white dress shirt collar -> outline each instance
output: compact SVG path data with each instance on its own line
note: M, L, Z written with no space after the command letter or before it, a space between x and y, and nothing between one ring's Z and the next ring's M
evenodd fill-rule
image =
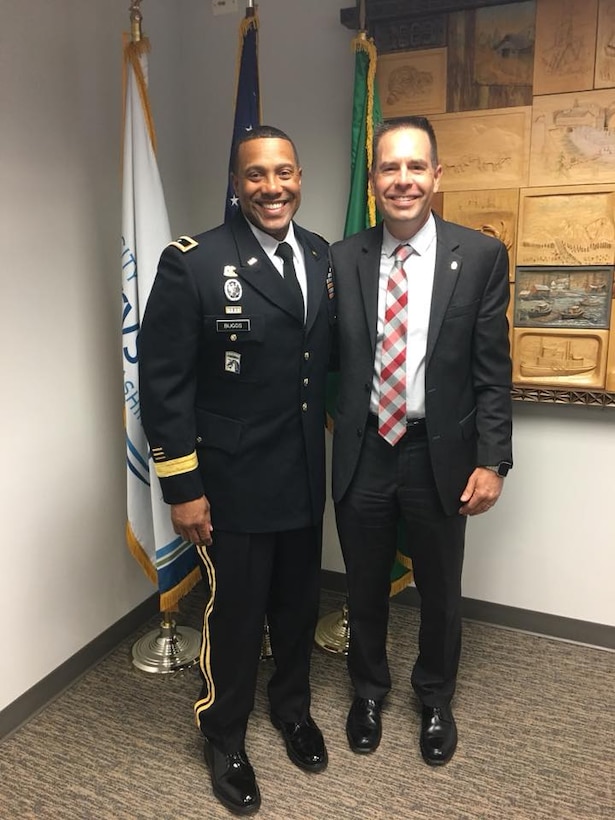
M269 234L263 231L248 221L248 224L259 244L272 261L274 261L274 256L280 242ZM293 250L294 257L300 258L300 247L295 235L293 223L291 220L288 227L288 231L286 237L281 241L289 244Z
M423 257L436 238L436 226L433 214L431 212L426 222L410 239L403 241L396 238L390 233L385 225L383 225L382 255L389 257L393 255L397 247L401 244L407 244L411 246L416 254Z

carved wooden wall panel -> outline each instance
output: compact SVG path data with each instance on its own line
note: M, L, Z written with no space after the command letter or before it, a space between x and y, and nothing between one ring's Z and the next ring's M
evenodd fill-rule
M378 85L383 118L391 118L412 114L430 114L446 112L446 49L428 49L382 55L378 62Z
M539 0L536 15L536 39L533 83L535 95L592 89L594 77L598 0Z
M508 251L510 278L514 282L516 238L517 231L519 190L515 189L466 191L462 192L447 192L444 196L444 218L475 229L498 238L504 243Z
M510 109L496 109L455 114L434 115L430 118L437 136L441 164L444 170L440 187L441 191L457 191L480 190L492 186L496 188L518 188L526 185L528 176L531 111L529 106Z

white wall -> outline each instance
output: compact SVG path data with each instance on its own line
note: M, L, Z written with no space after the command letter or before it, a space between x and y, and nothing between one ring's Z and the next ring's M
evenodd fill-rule
M120 340L120 186L121 36L128 4L0 0L0 112L0 233L2 252L0 312L0 371L2 375L0 500L2 524L0 595L4 616L5 649L0 677L0 710L146 598L153 591L124 546L125 501Z
M0 371L2 375L0 500L4 533L1 549L0 597L5 615L15 626L9 661L0 678L0 710L147 597L153 591L124 547L125 512L120 341L120 244L121 32L127 29L129 1L30 0L26 4L0 0L0 112L0 235L3 251L0 311ZM615 573L611 503L615 481L615 410L522 406L516 407L515 465L498 508L470 525L464 591L470 597L613 625L615 621L611 579ZM143 0L144 30L151 37L150 86L159 142L159 161L174 233L192 233L218 223L222 217L231 126L239 16L213 17L208 0ZM304 199L299 220L333 241L341 236L347 194L349 130L353 65L349 32L338 23L342 0L261 0L260 58L264 121L284 128L296 139L304 169ZM324 567L343 570L329 511Z

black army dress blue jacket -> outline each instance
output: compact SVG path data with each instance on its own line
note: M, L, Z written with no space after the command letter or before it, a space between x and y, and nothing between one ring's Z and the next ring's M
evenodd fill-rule
M260 246L241 213L233 221L192 238L186 236L164 249L139 335L140 393L143 422L166 503L180 503L205 495L211 504L213 528L239 532L266 532L287 530L319 523L323 514L325 497L324 418L325 385L334 308L327 290L328 252L324 239L295 225L295 236L303 248L307 277L307 317L305 322L285 282Z

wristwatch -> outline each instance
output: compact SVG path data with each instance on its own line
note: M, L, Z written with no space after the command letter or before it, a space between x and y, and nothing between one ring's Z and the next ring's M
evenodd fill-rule
M497 465L481 465L486 469L488 469L494 472L501 477L505 477L508 473L512 466L512 463L506 461L502 461Z

